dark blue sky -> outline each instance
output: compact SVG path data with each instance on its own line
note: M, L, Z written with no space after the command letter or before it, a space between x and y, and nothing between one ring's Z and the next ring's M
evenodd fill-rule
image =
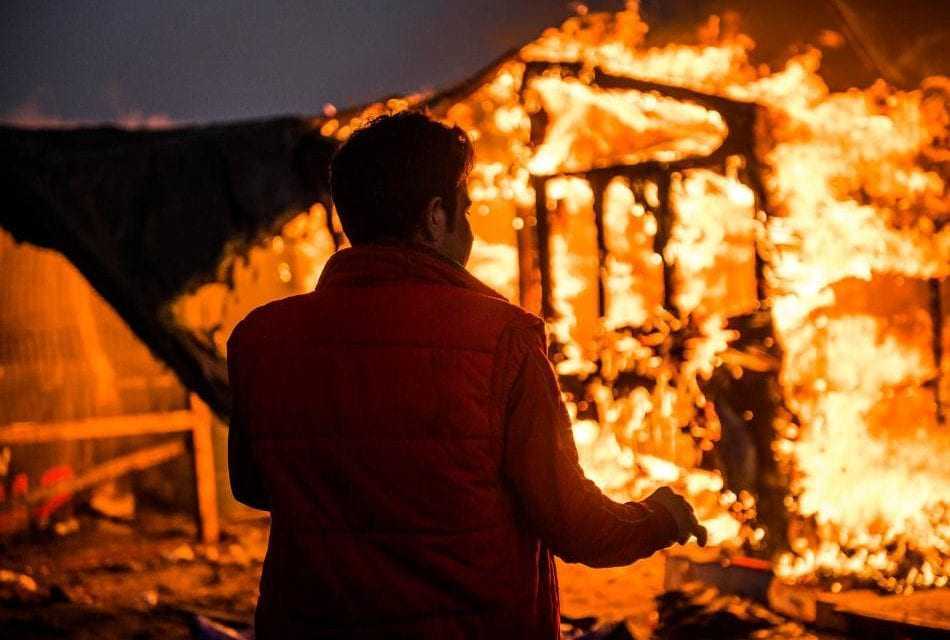
M0 114L8 119L15 114L85 122L161 114L177 122L207 122L293 113L317 113L327 101L343 107L391 94L450 85L461 80L508 49L526 41L569 14L568 2L561 0L292 0L277 2L240 0L2 0L0 11ZM593 8L620 8L623 0L596 0L586 3Z

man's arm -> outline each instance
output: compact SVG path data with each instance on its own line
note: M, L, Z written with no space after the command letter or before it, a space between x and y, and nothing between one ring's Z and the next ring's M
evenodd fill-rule
M244 406L245 397L242 388L242 371L240 367L240 348L233 338L228 344L228 360L229 382L232 395L232 407L228 438L228 461L230 484L233 495L238 501L256 509L270 511L271 501L252 454L250 436L246 422L247 416Z
M519 369L508 396L506 430L505 473L513 484L529 523L541 539L562 559L598 567L625 565L685 538L668 506L651 500L621 504L608 499L594 483L585 477L579 463L568 414L562 401L556 375L546 355L543 327L512 329L510 352L524 354Z

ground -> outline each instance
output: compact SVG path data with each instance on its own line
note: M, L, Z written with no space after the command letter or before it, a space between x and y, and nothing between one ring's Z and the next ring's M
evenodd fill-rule
M267 526L262 520L227 525L221 542L211 547L195 543L194 524L185 517L145 514L133 525L89 517L78 519L79 529L65 535L45 534L0 549L0 624L4 638L161 638L165 640L199 637L196 627L199 614L239 629L250 623L257 594L257 585L266 544ZM650 624L655 618L654 597L662 591L664 557L658 555L629 567L593 570L582 565L560 563L561 604L564 615L615 620L626 618L639 637L648 637Z
M234 638L251 623L267 535L267 523L263 519L227 524L218 545L198 545L193 521L181 515L141 514L134 525L90 516L77 518L78 530L42 533L0 548L0 635L5 640L58 638L107 640L125 638L174 640L190 638ZM594 617L603 622L625 620L630 634L638 640L650 639L658 621L657 597L663 593L665 555L659 554L628 567L595 570L581 565L558 563L562 614L572 618ZM706 618L693 616L711 600L671 602L666 594L667 612L689 612L693 617L690 623L707 629ZM724 611L747 607L730 596L721 596L720 612L712 612L717 620ZM754 637L815 638L796 627L790 635L758 635ZM674 632L659 634L667 638L689 637ZM710 637L739 637L715 633Z
M194 631L197 613L238 626L247 625L252 617L267 534L266 522L253 522L226 526L221 543L211 546L197 545L194 525L187 517L151 515L131 525L100 519L82 518L79 530L68 535L34 540L8 547L0 555L0 570L31 576L36 585L11 584L10 576L0 575L0 588L5 599L0 604L0 628L4 628L3 638L161 638L165 640L199 637Z

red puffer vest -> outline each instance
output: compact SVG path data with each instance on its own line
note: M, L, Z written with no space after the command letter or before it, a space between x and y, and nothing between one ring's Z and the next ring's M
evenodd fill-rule
M550 553L519 523L515 501L502 476L505 390L516 373L500 338L512 322L537 328L540 319L511 304L456 265L434 253L417 248L370 246L343 250L330 259L313 293L281 300L256 310L236 328L229 349L240 350L242 404L254 460L272 503L271 531L257 614L257 638L336 637L389 638L558 638L557 587Z

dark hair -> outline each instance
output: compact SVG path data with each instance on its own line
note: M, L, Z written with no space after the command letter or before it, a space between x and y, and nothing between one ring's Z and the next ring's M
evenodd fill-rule
M473 163L473 147L466 133L458 127L449 127L420 112L405 111L397 114L378 117L351 135L334 156L331 163L331 183L332 195L344 231L352 244L408 240L422 225L425 208L432 198L441 197L450 216L449 225L454 224L456 190L467 178Z

